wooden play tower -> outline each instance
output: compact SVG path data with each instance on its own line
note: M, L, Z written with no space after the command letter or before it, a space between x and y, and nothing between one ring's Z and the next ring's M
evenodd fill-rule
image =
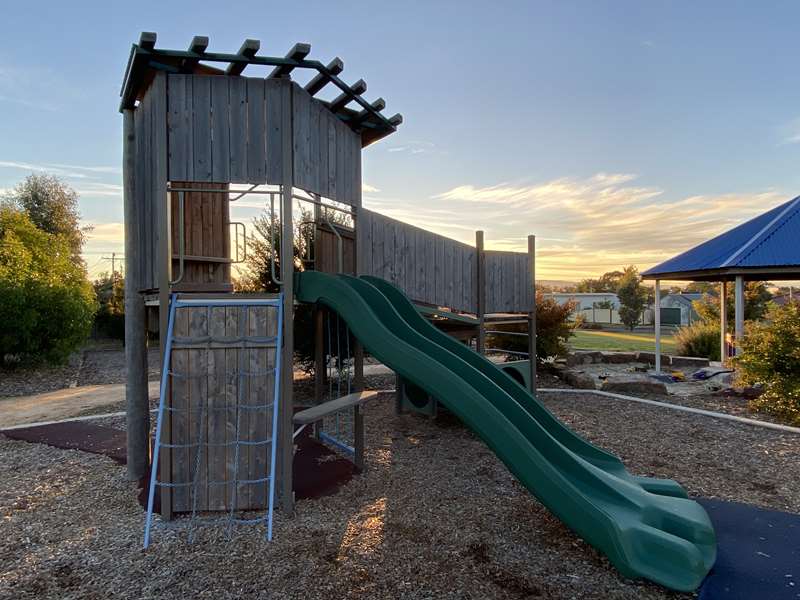
M275 348L281 348L276 490L281 507L292 509L292 449L293 259L279 260L293 255L293 204L298 200L344 212L357 224L361 207L361 149L395 131L402 116L384 117L382 98L368 103L362 96L367 87L362 79L349 86L339 76L344 66L338 58L326 64L308 58L309 44L297 44L283 57L260 56L258 40L246 40L237 53L209 52L207 37L194 37L186 51L156 48L156 34L144 32L131 51L123 83L120 108L124 118L124 182L126 273L126 335L129 475L136 480L147 476L151 450L147 368L147 330L158 330L163 357L167 342L170 301L181 303L175 316L175 350L164 370L189 373L181 384L173 377L166 392L167 411L160 440L167 444L159 459L161 514L166 517L189 509L184 492L169 486L186 469L179 448L196 446L195 419L206 418L203 434L221 441L203 457L204 489L198 510L228 510L232 498L227 486L214 492L211 484L230 467L230 453L225 450L232 425L229 413L215 422L211 412L180 415L181 405L214 409L232 395L230 376L238 365L275 365ZM221 299L242 296L232 292L231 264L241 259L245 225L231 222L229 205L245 194L272 204L280 215L280 247L273 261L281 266L274 277L281 282L282 324L276 323L278 312L266 310L234 315ZM238 392L239 402L266 402L273 398L267 374L262 381L248 384L247 393ZM238 494L236 508L263 507L263 496ZM347 261L355 262L358 227L352 225ZM292 80L292 72L303 68L314 73L303 87ZM338 95L328 101L315 98L327 86L338 88ZM267 460L252 450L249 469ZM282 339L275 342L276 331L282 331ZM191 303L205 301L205 309ZM262 294L253 299L270 299Z

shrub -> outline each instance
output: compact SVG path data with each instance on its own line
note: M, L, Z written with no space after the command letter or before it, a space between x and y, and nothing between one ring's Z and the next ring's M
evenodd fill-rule
M638 269L632 265L625 268L618 284L617 293L620 303L619 313L620 319L624 325L632 331L640 321L641 315L647 302L647 290L642 287Z
M0 362L5 365L37 362L43 360L50 362L62 362L88 335L96 305L94 292L91 285L86 279L82 263L73 259L72 246L68 236L48 233L37 228L25 213L8 205L0 208Z
M562 305L551 298L545 298L541 292L537 290L536 297L536 317L537 337L536 350L538 362L543 363L549 358L560 356L565 354L567 350L567 342L575 327L575 323L569 320L576 305L573 301ZM507 336L491 334L487 336L486 347L501 348L518 352L528 352L528 341L526 337L518 336ZM524 333L528 332L528 324L515 324L509 325L497 326L497 330Z
M97 334L114 339L124 340L125 336L124 291L124 279L115 273L113 274L102 274L93 284L94 289L99 306L94 318L95 329Z
M783 306L772 306L767 313L767 321L763 323L752 323L746 328L744 337L739 343L739 354L734 360L737 370L737 381L743 385L763 384L764 393L750 403L752 408L776 415L794 424L800 424L800 306L794 302Z
M675 335L677 346L676 350L679 355L692 357L707 358L710 360L720 360L720 340L721 332L718 324L706 321L698 321L690 325L680 328Z

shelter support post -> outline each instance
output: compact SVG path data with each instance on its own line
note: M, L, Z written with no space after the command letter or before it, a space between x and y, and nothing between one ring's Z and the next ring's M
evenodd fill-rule
M149 436L150 422L147 367L146 310L143 297L140 293L141 285L141 273L137 263L142 260L138 250L140 245L138 224L140 207L135 198L136 141L133 109L125 109L123 113L123 182L125 245L125 353L127 368L126 384L127 458L128 479L139 480L147 475L149 463Z
M661 310L660 312L661 295L660 280L656 279L655 282L654 319L655 349L655 368L656 372L661 372Z
M740 351L739 349L740 341L744 334L744 283L743 276L737 275L735 279L735 308L734 312L735 322L735 354L738 355Z
M476 344L477 353L483 354L485 346L485 322L486 300L485 275L484 232L479 230L476 234L476 285L478 329Z
M537 335L536 324L536 291L535 262L535 235L528 235L528 259L531 278L532 292L532 298L528 320L528 345L530 389L531 393L535 395L537 380L537 365L536 342Z
M726 301L727 293L727 282L723 280L720 284L720 307L719 311L720 315L720 359L722 364L725 365L727 358L727 305Z
M283 308L282 384L279 413L280 422L278 429L279 485L280 505L287 514L291 514L294 507L294 500L292 476L293 454L293 330L294 304L293 281L294 269L293 226L293 162L292 117L287 116L282 128L282 166L280 264L280 276L282 280ZM289 108L291 105L291 94L287 94ZM285 115L291 115L289 110Z

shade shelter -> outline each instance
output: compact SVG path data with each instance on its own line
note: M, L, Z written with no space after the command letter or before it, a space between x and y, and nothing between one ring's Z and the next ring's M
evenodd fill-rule
M735 291L735 341L743 336L744 318L744 282L756 280L791 280L800 279L800 247L797 242L800 237L800 195L737 227L664 262L642 273L643 279L655 280L655 322L656 370L660 370L661 347L660 340L660 281L665 280L679 280L720 282L720 299L726 298L728 282L733 282ZM726 312L725 301L720 302L721 338L721 357L725 358L726 338Z

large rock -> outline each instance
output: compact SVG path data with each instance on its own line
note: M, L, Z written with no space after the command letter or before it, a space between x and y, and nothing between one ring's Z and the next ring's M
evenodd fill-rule
M662 382L645 377L625 376L613 376L606 379L603 383L600 389L604 391L631 395L642 394L656 394L667 395L667 390L666 385Z
M637 353L637 360L644 363L651 364L655 364L655 358L656 356L655 352L645 352L641 351ZM661 365L670 365L670 356L665 354L661 354Z
M568 354L566 362L567 366L577 366L587 364L599 363L602 362L602 353L598 351L582 351L578 350Z
M678 356L672 356L670 364L674 368L696 370L709 366L709 360L705 358L688 357Z
M562 377L565 382L566 383L574 388L581 389L596 389L596 386L594 377L584 372L568 370L562 373Z
M634 352L602 352L602 362L610 364L621 364L637 362L637 354Z

